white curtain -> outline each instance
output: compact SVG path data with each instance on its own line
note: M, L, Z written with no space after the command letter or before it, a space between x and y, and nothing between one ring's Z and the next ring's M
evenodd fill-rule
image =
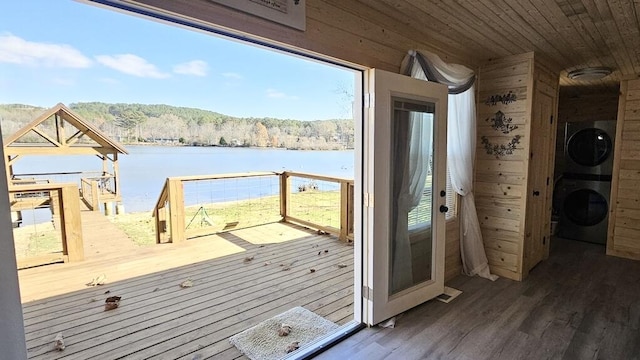
M497 280L497 276L490 273L481 233L472 190L473 184L473 174L476 140L475 88L472 84L475 76L472 70L461 65L445 63L436 55L426 51L412 51L403 59L403 71L410 67L412 76L420 79L444 83L449 85L448 108L447 163L450 174L452 185L455 190L461 197L461 204L460 208L461 236L460 245L464 273L471 276L476 275L492 280ZM425 71L414 71L413 68L421 68Z
M396 203L394 210L394 224L395 228L393 242L392 280L391 285L393 293L413 286L412 253L408 225L408 214L419 205L425 188L425 184L430 168L432 148L432 140L433 122L425 118L428 114L411 112L408 117L402 118L402 114L394 125L393 135L395 144L394 149L394 196Z

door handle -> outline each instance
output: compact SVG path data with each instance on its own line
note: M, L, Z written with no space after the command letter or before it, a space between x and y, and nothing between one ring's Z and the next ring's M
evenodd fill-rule
M442 204L439 208L439 210L441 213L445 213L449 211L447 210L449 210L447 206L443 205Z
M536 190L533 191L533 196L539 196L540 194L540 192Z

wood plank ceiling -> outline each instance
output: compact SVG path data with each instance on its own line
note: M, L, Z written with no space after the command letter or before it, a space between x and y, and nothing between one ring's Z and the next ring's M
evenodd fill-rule
M617 91L619 79L637 78L640 73L640 1L636 0L392 0L357 0L371 9L401 21L412 29L419 36L425 36L465 58L486 59L533 51L542 56L553 66L562 70L560 83L564 91L583 92ZM596 66L610 67L614 72L602 80L590 81L570 80L566 72L576 69Z

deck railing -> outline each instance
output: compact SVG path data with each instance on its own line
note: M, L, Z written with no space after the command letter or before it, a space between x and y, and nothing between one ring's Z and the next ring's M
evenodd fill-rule
M342 240L353 240L353 217L354 185L353 180L307 173L291 172L280 173L282 188L280 195L281 199L281 214L283 221L297 223L337 235Z
M90 177L84 177L80 179L80 188L82 197L86 204L92 211L100 211L99 205L103 202L114 201L116 198L116 190L115 177L114 175L106 174L106 175Z
M167 178L153 211L155 222L157 243L180 242L190 238L280 221L296 223L337 235L341 240L353 239L353 180L311 174L290 172L252 172L248 173L224 174Z
M55 262L80 261L84 259L82 232L79 197L77 185L70 183L44 183L46 184L14 185L9 188L9 192L13 199L10 204L11 212L17 216L25 211L32 211L46 206L50 208L52 221L48 223L54 227L51 231L47 230L47 235L54 236L53 242L61 241L61 252L56 252L32 256L22 259L18 259L18 267L22 268L46 264ZM32 234L26 234L26 237L14 240L27 242L40 240ZM29 247L30 243L16 244L17 249L22 245ZM26 225L35 228L37 224Z
M120 195L115 175L102 171L73 171L71 172L54 172L42 173L14 174L10 184L15 185L41 183L67 183L76 182L79 187L82 199L89 208L95 211L100 211L99 205L102 203L116 202L120 201ZM10 195L10 200L14 200L13 195Z

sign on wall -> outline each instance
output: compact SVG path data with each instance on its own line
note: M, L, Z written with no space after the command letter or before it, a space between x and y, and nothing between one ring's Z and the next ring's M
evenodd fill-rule
M306 27L305 7L304 0L209 0L259 17L260 17L300 30L304 31Z

